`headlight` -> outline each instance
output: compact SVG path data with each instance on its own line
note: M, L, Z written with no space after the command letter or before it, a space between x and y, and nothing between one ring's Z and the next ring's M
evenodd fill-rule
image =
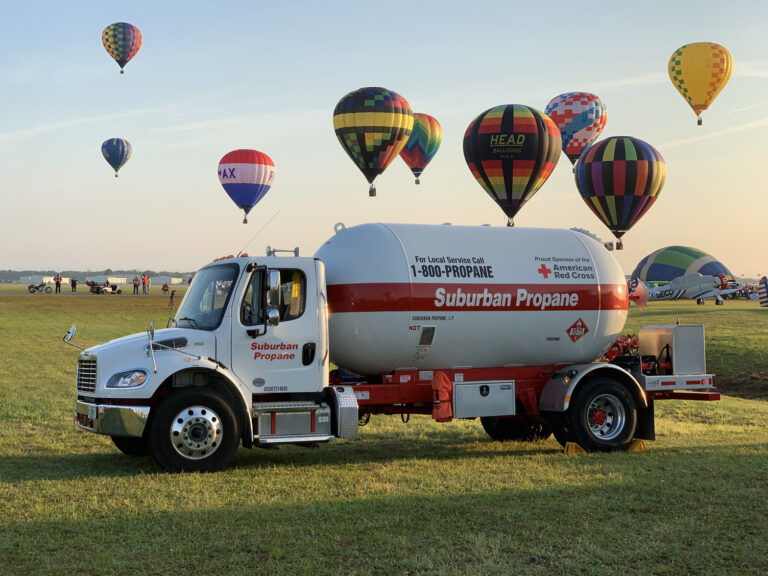
M146 381L147 373L142 370L134 370L113 375L106 384L107 388L131 388L141 386Z

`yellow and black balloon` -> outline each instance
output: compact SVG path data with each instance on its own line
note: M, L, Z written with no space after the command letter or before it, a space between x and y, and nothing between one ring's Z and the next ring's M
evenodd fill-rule
M407 101L394 91L379 87L364 87L347 94L338 102L333 115L334 130L341 145L370 184L369 195L376 196L376 190L373 182L377 176L381 174L399 154L410 136L414 122L412 109Z
M668 74L673 84L694 111L698 118L698 125L702 124L701 113L709 107L728 82L733 72L733 58L727 49L719 44L708 42L700 42L685 45L677 49L672 55L668 64Z

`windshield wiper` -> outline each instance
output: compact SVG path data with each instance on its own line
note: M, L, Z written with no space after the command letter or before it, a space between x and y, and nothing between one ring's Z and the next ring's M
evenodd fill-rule
M189 321L195 328L199 328L199 326L197 322L194 318L188 317L182 317L184 318L180 318L179 321Z

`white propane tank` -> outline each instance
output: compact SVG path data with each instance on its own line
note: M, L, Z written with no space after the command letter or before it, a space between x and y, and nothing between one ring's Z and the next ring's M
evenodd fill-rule
M314 256L325 262L328 296L331 361L340 367L364 375L378 375L405 368L425 369L567 364L590 362L601 356L615 341L624 327L628 311L627 284L621 267L603 245L588 235L573 230L472 226L389 224L373 223L347 228L337 223L336 234L321 246Z

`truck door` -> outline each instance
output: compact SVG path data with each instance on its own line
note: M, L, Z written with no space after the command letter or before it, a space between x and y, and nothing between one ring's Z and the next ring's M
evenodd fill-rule
M252 272L240 303L232 310L232 365L234 373L257 394L280 393L300 393L321 391L324 383L320 349L322 342L318 320L318 297L316 287L314 262L308 258L306 267L301 263L291 267L280 268L280 299L278 308L280 320L277 326L265 326L266 304L264 293L266 268L257 266Z

